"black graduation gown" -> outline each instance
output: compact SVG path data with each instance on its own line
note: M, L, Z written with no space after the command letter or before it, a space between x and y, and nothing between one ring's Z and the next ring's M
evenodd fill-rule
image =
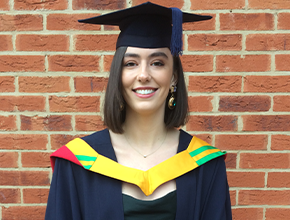
M69 161L57 157L56 161L48 199L45 220L123 220L124 218L122 199L122 182L118 180L89 171ZM176 220L232 220L229 189L227 181L225 163L223 157L218 157L181 176L176 179L177 191L177 205ZM86 142L100 154L116 161L116 157L110 140L109 131L106 129L82 138ZM188 146L191 140L192 136L181 130L179 143L178 152L185 150Z

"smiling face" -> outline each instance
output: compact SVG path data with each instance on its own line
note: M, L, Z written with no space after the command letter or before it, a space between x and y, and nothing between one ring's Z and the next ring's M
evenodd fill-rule
M122 78L123 90L123 96L127 104L127 111L134 111L143 114L153 113L159 111L164 111L166 97L167 97L170 87L174 84L173 69L173 58L169 49L167 48L146 49L142 48L128 47L123 60Z

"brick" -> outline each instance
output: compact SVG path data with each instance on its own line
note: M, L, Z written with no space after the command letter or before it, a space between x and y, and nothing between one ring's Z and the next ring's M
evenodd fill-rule
M230 51L241 50L242 46L241 39L242 41L242 35L238 34L194 34L192 35L188 35L188 50L191 51L217 51L215 50Z
M10 35L0 35L0 43L1 41L0 47L0 51L9 51L13 50L12 40L12 36Z
M270 55L246 55L242 56L240 55L218 55L216 61L216 66L217 72L261 72L270 71L271 69L270 64L271 66L271 59Z
M267 150L268 139L268 135L227 135L222 134L220 135L216 135L215 138L215 147L227 150L239 150L237 151L246 150Z
M21 92L36 93L49 93L64 92L68 92L70 91L69 80L70 82L70 77L63 76L61 77L34 77L22 76L24 77L19 77L19 91Z
M251 51L265 51L290 50L290 34L248 34L246 38L246 50Z
M23 199L24 203L46 203L48 198L49 190L50 189L42 188L36 188L30 189L32 188L26 188L28 189L23 189Z
M17 168L18 166L18 153L16 152L2 152L1 150L0 155L0 167L3 168Z
M214 0L210 1L210 4L208 1L192 0L191 1L191 9L194 10L209 10L228 9L241 9L245 7L245 2L242 0L231 1L225 0Z
M16 121L16 116L11 115L9 116L1 116L0 114L0 131L12 131L17 130Z
M80 115L76 115L75 118L75 124L76 122L75 129L78 131L92 131L101 130L105 128L104 124L102 120L101 116Z
M286 190L281 191L275 190L240 190L238 197L239 199L239 205L289 205L290 203L289 199L288 199L290 195L290 191Z
M240 168L249 169L286 169L290 168L289 158L290 154L286 153L257 153L259 154L251 153L241 153L240 156Z
M2 219L5 220L27 220L25 219L37 220L44 219L45 214L46 206L9 206L7 207L3 207L2 210Z
M44 152L22 152L21 155L21 159L22 167L41 167L45 168L50 167L50 153Z
M243 131L290 131L290 126L289 128L290 120L290 115L244 115L243 117L242 115L243 121Z
M102 92L106 90L107 82L108 82L108 78L104 77L75 77L74 80L75 91L78 92Z
M202 140L203 140L209 144L212 145L212 138L213 138L211 134L197 134L193 135L201 139Z
M242 80L241 76L189 76L189 81L188 90L191 92L241 92L241 88Z
M232 215L234 220L263 220L263 208L252 208L246 207L248 208L233 208L232 211Z
M234 169L238 166L236 165L237 163L236 164L237 158L237 154L235 153L227 153L225 163L226 161L226 168L229 169Z
M20 117L21 121L21 130L45 131L71 131L72 129L71 120L71 116L69 115L50 115L45 117L37 116L31 116L33 117L21 115Z
M116 47L116 43L118 35L114 34L109 34L111 35L76 35L75 38L75 47L76 51L115 51Z
M205 115L203 116L189 116L189 120L186 126L186 129L190 131L236 131L237 129L237 117L235 116L211 116Z
M216 15L215 14L211 14L208 13L204 14L201 15L208 15L212 16L212 19L204 21L194 22L183 23L183 30L187 31L200 30L215 30Z
M68 8L68 2L65 0L50 0L46 1L38 0L14 0L14 9L19 10L59 10L63 10Z
M274 99L273 111L278 111L289 112L290 110L290 96L274 96L274 97L273 101Z
M44 61L44 56L30 55L0 55L0 72L11 72L30 71L43 71L45 70Z
M236 191L234 190L230 190L230 196L231 204L232 206L236 205Z
M0 134L0 149L17 150L45 150L47 147L48 142L48 138L47 135L43 134L14 134L16 133L11 134L7 133L8 134Z
M100 14L49 14L47 17L47 30L101 30L101 26L100 25L96 25L81 23L77 21L79 20L89 18L94 16L98 16Z
M69 142L70 141L77 137L78 137L78 136L63 134L51 134L50 136L51 148L54 150L58 149Z
M280 30L289 30L290 28L290 22L289 24L290 17L290 13L279 13L278 16L278 21L277 28Z
M111 64L113 59L113 55L104 55L104 59L103 64L104 62L103 66L104 64L104 70L105 72L109 72L111 67Z
M269 172L268 174L267 187L274 188L290 188L290 172Z
M220 29L223 30L273 30L274 28L274 14L264 13L227 13L225 14L220 14Z
M211 112L213 109L212 103L213 97L211 96L190 96L188 97L189 111L192 112Z
M271 106L271 98L268 96L221 96L220 99L219 104L219 108L218 110L222 112L254 112L269 111L269 110Z
M119 27L118 26L106 25L102 25L104 26L104 30L107 31L120 31Z
M15 78L12 76L0 76L0 92L13 92L15 91L15 87L14 82Z
M275 220L288 220L290 215L290 209L288 208L266 208L266 215L265 213L266 219Z
M10 6L9 8L9 0L2 0L0 3L0 10L9 10Z
M0 107L0 111L44 111L45 109L45 97L41 96L0 96L0 101L1 105Z
M182 8L184 4L184 0L166 1L168 0L150 0L150 2L161 5L167 7L173 7ZM149 1L146 0L132 0L132 5L135 6Z
M21 14L17 15L13 15L1 14L0 17L0 31L36 31L43 30L43 19L42 15Z
M122 9L126 7L126 0L104 0L100 1L88 0L74 0L73 3L73 10L87 9L100 10L113 10Z
M213 56L211 55L183 55L181 58L182 65L184 73L185 72L209 72L213 71Z
M98 96L79 96L75 97L69 96L71 97L66 97L50 96L49 99L50 112L99 112L100 110L100 97Z
M276 55L275 56L275 60L276 70L279 71L289 71L290 69L289 65L290 59L290 55L288 54L278 54Z
M55 71L74 72L72 71L79 72L93 72L91 71L98 72L99 70L99 61L100 57L99 56L89 55L49 55L48 58L49 67L49 71Z
M26 34L22 35L18 34L16 40L16 50L19 51L69 51L69 36L63 35L46 35Z
M12 171L0 170L0 185L13 186L48 186L50 183L49 175L49 171Z
M20 182L20 171L10 171L0 170L0 185L9 185L11 186L16 185L21 185Z
M0 195L1 195L0 199L0 203L19 203L21 202L21 198L20 191L19 189L1 188L0 189Z
M263 188L265 185L265 173L263 172L227 172L227 176L229 185L231 187L253 188Z
M290 9L290 5L288 0L249 0L248 3L248 7L251 9Z
M290 92L290 76L284 75L286 76L245 76L244 81L244 92L261 92L265 93L284 92Z
M288 135L272 135L271 140L271 150L290 150L290 136Z

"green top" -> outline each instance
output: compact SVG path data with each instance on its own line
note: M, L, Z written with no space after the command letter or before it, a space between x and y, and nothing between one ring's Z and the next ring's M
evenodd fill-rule
M176 210L177 201L176 196L176 191L173 191L163 197L162 197L158 199L149 201L145 200L139 200L127 195L123 194L123 200L124 214L125 220L146 220L150 219L159 220L175 220Z

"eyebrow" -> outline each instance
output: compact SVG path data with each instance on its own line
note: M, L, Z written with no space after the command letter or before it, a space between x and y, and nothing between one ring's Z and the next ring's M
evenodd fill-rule
M159 57L160 56L165 58L168 59L168 56L163 52L155 52L149 55L150 58L156 57ZM139 54L131 53L125 53L124 57L129 57L140 58L140 55Z

